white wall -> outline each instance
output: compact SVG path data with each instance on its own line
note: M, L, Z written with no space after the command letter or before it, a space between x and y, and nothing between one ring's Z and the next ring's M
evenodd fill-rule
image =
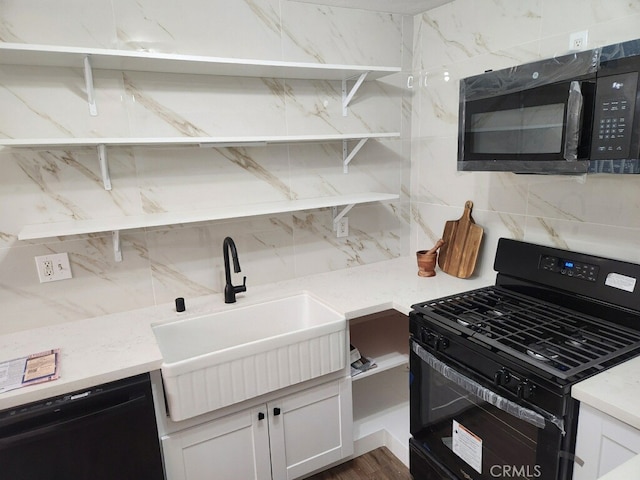
M491 69L503 68L568 52L570 32L588 30L588 47L600 46L640 37L640 2L623 0L455 0L415 18L414 74L423 82L415 89L413 106L412 181L412 250L431 246L440 235L445 221L460 218L465 200L474 200L474 220L486 230L478 273L491 273L497 239L503 236L640 263L640 177L631 175L591 175L579 177L517 175L508 173L456 172L459 79Z
M223 291L222 239L229 234L236 241L243 275L247 275L248 297L253 285L408 255L409 249L409 142L395 141L369 141L351 164L349 175L342 174L342 143L226 149L182 148L109 148L112 191L102 189L96 152L92 149L40 150L0 149L0 333L170 302L177 296L194 297ZM363 85L345 118L341 113L341 83L337 82L222 77L95 70L94 75L99 116L88 116L82 69L0 66L0 136L7 138L221 136L380 132L400 131L409 139L410 100L404 87L411 64L412 18L313 5L282 0L186 0L179 2L112 0L41 2L0 0L0 42L140 50L257 59L407 67L407 73ZM83 219L127 216L145 213L187 211L210 205L229 205L370 191L401 193L400 202L357 206L349 214L350 236L338 239L332 231L330 209L258 217L241 220L121 232L124 262L114 262L110 233L36 241L16 240L23 225ZM74 279L40 285L32 257L53 252L69 252Z

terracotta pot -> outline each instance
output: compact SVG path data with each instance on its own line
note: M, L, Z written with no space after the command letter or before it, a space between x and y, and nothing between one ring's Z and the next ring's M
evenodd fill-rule
M425 250L417 251L417 261L419 269L417 274L422 277L431 277L436 275L435 269L437 262L437 252L430 253L429 251Z

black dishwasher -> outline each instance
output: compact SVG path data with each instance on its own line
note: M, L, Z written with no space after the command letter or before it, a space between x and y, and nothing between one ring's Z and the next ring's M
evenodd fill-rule
M164 476L149 374L133 377L25 405L0 412L0 477L9 480L142 480L162 480Z

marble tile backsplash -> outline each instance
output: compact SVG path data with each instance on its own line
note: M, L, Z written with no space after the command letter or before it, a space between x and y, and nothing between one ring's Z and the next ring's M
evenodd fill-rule
M531 0L508 2L496 0L455 0L450 3L414 17L415 42L414 73L420 81L413 98L412 153L412 209L411 250L431 247L440 235L445 221L460 218L466 200L474 200L474 220L486 230L478 273L491 274L497 238L504 236L640 263L640 251L637 247L640 237L640 189L637 176L592 175L576 177L522 175L482 172L457 172L458 81L462 78L491 69L504 68L550 56L567 54L570 32L588 30L588 48L638 38L640 17L640 3L627 1Z
M568 177L456 172L459 78L567 52L569 33L588 29L590 47L638 37L640 6L624 0L523 0L515 3L496 0L458 0L413 17L277 0L188 0L180 3L124 0L67 1L50 5L13 0L0 0L0 42L122 49L239 58L403 67L403 72L362 86L344 118L341 111L341 83L336 81L245 78L94 70L99 116L88 116L82 68L0 66L0 138L223 136L401 132L400 140L370 140L342 174L342 142L224 148L176 147L116 147L108 149L113 190L104 190L95 148L37 149L0 149L3 174L0 183L0 333L170 302L177 296L194 297L223 291L222 241L227 234L235 239L250 296L251 286L413 254L415 250L432 246L441 234L445 220L459 219L465 200L474 200L474 218L486 231L477 273L491 274L497 238L504 236L640 262L640 190L635 176L604 176ZM35 241L17 241L17 235L25 224L189 211L211 205L225 206L374 191L400 194L398 201L357 206L349 213L350 236L338 239L332 229L331 208L121 232L124 262L114 262L110 232ZM40 285L32 257L53 252L69 252L74 279Z
M152 1L99 0L91 2L66 1L53 7L11 0L0 0L0 42L131 50L253 59L406 67L406 72L364 84L343 117L341 82L95 70L93 74L99 115L88 115L83 68L0 66L0 138L152 137L305 135L402 131L403 140L369 140L343 174L342 142L219 148L193 147L108 147L112 191L103 189L96 148L26 149L0 149L3 172L0 189L0 302L3 306L0 333L170 302L177 296L191 297L223 292L222 242L225 236L234 237L250 294L251 286L398 257L409 253L409 153L410 93L404 85L411 68L411 17L277 0L156 2ZM121 232L123 262L115 262L110 232L30 241L16 240L23 225L168 212L179 213L213 206L228 206L364 192L372 191L402 194L400 201L356 206L349 214L350 236L338 239L333 231L331 208L240 219L125 231ZM33 256L68 251L74 278L63 282L39 284Z

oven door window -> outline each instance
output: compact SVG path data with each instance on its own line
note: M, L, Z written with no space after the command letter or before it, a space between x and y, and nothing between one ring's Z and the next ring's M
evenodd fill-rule
M420 449L439 464L444 466L455 478L476 479L512 478L523 479L556 479L558 469L558 453L561 449L562 433L557 426L535 412L519 407L514 403L497 395L458 371L445 365L445 375L411 351L411 358L411 433ZM530 413L537 419L531 422ZM493 400L487 402L487 394ZM451 379L452 374L456 380Z

